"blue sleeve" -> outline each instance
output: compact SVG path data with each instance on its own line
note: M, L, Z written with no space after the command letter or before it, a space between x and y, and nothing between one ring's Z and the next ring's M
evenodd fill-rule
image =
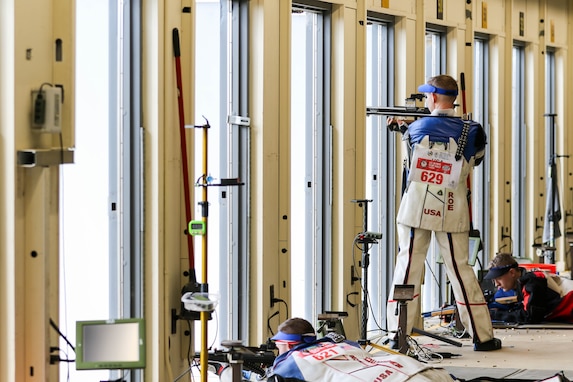
M514 290L505 291L502 289L498 289L494 295L493 301L492 301L488 303L488 307L491 309L510 310L514 308L515 308L515 303L504 304L496 302L495 300L500 298L507 297L516 296L516 291Z
M296 380L305 381L301 371L298 367L294 359L291 355L294 350L292 350L278 356L275 360L272 371L271 375L278 375L285 379Z
M437 142L448 143L451 137L458 142L464 128L464 124L469 123L468 141L464 151L464 156L468 161L478 153L484 150L487 142L487 138L484 129L478 122L472 121L464 121L459 118L433 116L435 117L425 117L415 121L409 125L406 137L411 145L418 143L427 135L431 142ZM480 155L479 162L476 160L476 165L480 163L483 157Z

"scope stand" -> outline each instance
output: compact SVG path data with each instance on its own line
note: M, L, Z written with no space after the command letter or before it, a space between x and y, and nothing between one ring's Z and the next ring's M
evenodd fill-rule
M364 344L368 343L367 334L368 308L368 273L369 261L368 244L377 242L374 240L366 239L362 241L363 246L362 249L362 257L361 266L363 270L362 273L362 295L363 299L362 304L361 331L361 336L358 342L360 344ZM363 207L363 232L367 232L368 214L368 204L374 200L368 199L356 199L351 201L358 204L359 207Z
M399 316L399 321L397 337L398 351L403 354L406 354L409 349L407 342L407 336L406 332L407 322L407 300L401 300L398 302ZM454 340L431 333L424 330L413 327L412 332L422 335L447 343L458 347L462 347L462 343Z
M347 337L343 326L342 319L349 316L347 312L333 311L327 311L322 314L318 314L319 325L316 331L319 337L324 337L332 332Z
M241 382L243 379L242 375L243 367L243 360L241 352L238 348L242 347L242 343L239 341L222 341L221 345L229 348L230 350L228 354L228 361L230 365L232 372L232 382Z
M403 354L407 353L409 349L407 342L407 302L412 300L415 292L415 286L410 284L396 284L394 288L392 299L398 302L394 315L399 315L398 320L398 325L396 337L398 351Z
M409 349L409 345L407 343L407 302L413 300L414 290L414 285L394 285L394 294L393 299L397 301L398 303L395 314L399 315L398 322L398 331L396 337L399 352L403 354L407 353ZM462 347L461 343L448 338L442 337L414 327L412 330L415 333L439 340L458 347Z
M403 354L406 354L409 348L406 337L407 337L406 333L407 323L407 300L399 300L398 303L399 316L398 325L398 331L397 335L398 345L398 351Z
M231 382L243 382L243 371L244 357L249 354L255 355L239 341L226 340L221 342L222 346L229 348L229 351L217 353L217 356L213 355L213 359L218 362L225 362L229 364L231 371ZM191 372L193 365L192 365L172 382L177 382L187 374ZM208 369L208 364L201 364L201 370ZM212 354L208 354L209 359L211 355Z

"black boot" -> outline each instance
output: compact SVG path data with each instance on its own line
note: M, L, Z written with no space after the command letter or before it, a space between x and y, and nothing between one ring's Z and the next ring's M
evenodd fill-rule
M488 351L497 350L502 348L502 343L500 339L494 338L490 340L482 343L478 342L474 343L474 351Z

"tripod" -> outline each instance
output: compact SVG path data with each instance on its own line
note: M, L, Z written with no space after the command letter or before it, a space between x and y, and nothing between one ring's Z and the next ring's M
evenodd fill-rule
M545 246L543 254L544 258L544 263L549 264L555 264L556 243L555 240L562 235L559 226L559 222L561 218L561 210L559 202L559 194L557 182L557 170L556 159L560 157L569 158L569 155L560 155L555 153L555 119L557 114L548 113L543 115L550 118L549 133L549 160L548 169L546 205L545 219L543 230L543 242Z
M407 302L413 299L415 285L395 285L393 300L398 301L395 314L399 315L398 333L396 338L398 346L398 351L403 354L407 354L409 347L406 330L407 330ZM462 347L461 343L447 338L436 335L414 327L412 330L413 332L433 338L455 346Z
M363 232L358 234L355 240L355 242L363 244L362 249L362 258L361 262L362 274L362 294L363 298L362 305L361 328L361 335L359 343L367 343L368 301L368 269L370 260L368 250L368 244L377 244L377 239L379 239L383 236L380 234L367 231L368 219L368 203L372 202L372 200L366 199L356 199L351 202L357 203L359 207L363 207Z

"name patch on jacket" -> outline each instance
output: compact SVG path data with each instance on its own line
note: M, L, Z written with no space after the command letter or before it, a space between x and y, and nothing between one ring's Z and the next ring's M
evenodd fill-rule
M367 382L376 382L380 381L391 382L405 382L415 375L432 367L401 354L397 355L381 352L375 355L368 353L362 349L346 343L338 343L320 342L300 351L293 352L292 356L305 381Z
M456 161L454 153L432 148L423 147L419 145L414 145L409 178L412 181L454 189L458 186L461 174L463 161Z

